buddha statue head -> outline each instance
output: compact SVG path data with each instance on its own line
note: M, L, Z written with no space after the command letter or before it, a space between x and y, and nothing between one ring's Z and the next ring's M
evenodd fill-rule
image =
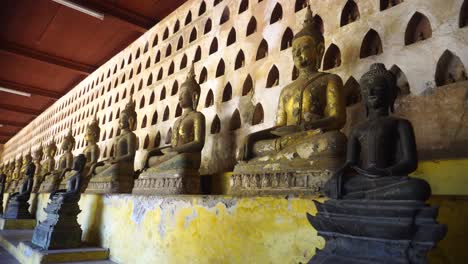
M135 103L133 100L132 96L130 96L129 101L126 105L124 110L121 113L121 115L119 121L119 126L121 130L132 130L136 129L137 114L135 110Z
M39 147L34 153L34 160L37 161L41 161L43 156L43 151L44 151L42 146L42 142Z
M88 145L91 145L97 143L99 139L100 133L100 129L96 115L95 115L92 121L86 128L85 139Z
M379 63L375 63L371 65L371 66L369 71L361 77L360 84L362 97L366 105L367 113L370 111L384 111L384 113L393 112L394 110L394 103L397 96L398 89L396 85L396 79L392 72L391 72L386 69L384 64Z
M20 169L23 163L23 158L21 154L16 160L16 164L15 168L18 169Z
M292 48L294 63L299 72L303 72L306 70L316 72L320 67L321 63L324 53L324 38L322 33L316 21L313 16L310 6L308 6L304 23L303 28L295 35L293 39Z
M75 140L72 134L72 127L70 127L70 128L67 135L65 137L61 146L61 149L65 151L66 152L71 152L73 149L75 145Z
M189 71L186 79L181 85L181 90L179 96L179 102L180 106L184 109L196 109L198 104L199 99L201 90L199 85L195 78L194 68L193 63Z
M45 154L46 158L50 159L51 157L53 160L54 155L55 156L57 149L57 147L53 138L52 140L49 144L45 149Z

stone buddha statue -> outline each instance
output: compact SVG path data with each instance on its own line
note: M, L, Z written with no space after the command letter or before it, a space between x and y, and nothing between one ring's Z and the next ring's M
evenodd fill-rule
M130 193L133 187L134 181L134 160L138 143L136 135L133 131L136 127L137 115L135 111L135 104L131 96L130 99L125 108L121 113L119 121L119 126L121 133L114 140L113 144L114 154L110 159L95 163L90 169L90 174L91 178L86 191L90 193Z
M0 172L0 214L3 214L3 201L4 193L6 185L6 174L3 173L3 169L1 174Z
M175 121L172 130L171 145L166 147L158 148L151 150L148 154L144 168L138 179L135 183L133 193L156 194L169 194L200 193L200 183L199 170L201 162L201 152L204 146L205 140L205 119L204 115L196 110L200 95L200 87L195 78L194 70L192 65L185 82L181 85L181 89L179 95L179 104L183 111L182 115Z
M14 168L12 172L12 173L7 193L12 193L16 192L17 187L18 187L21 171L22 166L23 162L22 161L23 157L21 156L19 156L16 160Z
M81 186L83 182L82 176L86 163L86 159L84 154L79 154L76 158L74 162L73 167L70 171L71 175L67 180L66 189L59 189L51 193L49 197L52 200L57 199L64 203L72 202L76 202L80 199L81 191Z
M65 152L60 156L57 170L50 171L43 175L43 181L40 187L40 192L52 192L57 189L61 179L63 178L64 174L70 170L72 166L73 162L73 155L72 151L75 145L75 140L72 134L72 129L71 126L68 133L65 137L61 146L61 149Z
M87 145L83 152L86 159L86 163L83 169L83 183L81 184L82 192L86 189L89 179L88 175L91 167L98 162L100 154L100 149L97 143L98 139L99 141L100 130L96 116L95 116L92 122L86 127L85 138ZM68 171L61 180L60 184L58 188L61 189L65 189L70 178L71 177L76 174L74 171Z
M45 160L41 162L41 172L39 176L38 174L35 178L34 190L37 190L37 192L47 192L47 188L42 187L42 183L44 182L46 176L49 176L55 169L55 158L54 158L57 151L57 147L54 140L52 138L52 141L44 148L43 149L43 156L45 156Z
M381 64L377 63L372 65L369 71L360 79L361 93L366 104L367 120L357 125L350 134L348 139L347 156L345 165L327 184L328 195L335 199L405 200L427 200L431 193L430 186L424 180L408 177L410 173L416 170L418 162L415 138L412 125L408 120L389 116L393 109L398 90L395 76Z
M25 178L20 187L18 192L13 193L9 198L7 203L7 207L3 216L4 218L11 219L31 219L34 217L28 212L29 206L28 201L30 197L32 191L35 166L33 162L29 162L26 168L25 174L26 178Z
M324 38L313 17L310 7L308 7L303 29L294 36L292 50L295 65L299 72L299 77L283 89L280 95L276 117L276 126L267 130L256 132L247 136L245 144L238 149L237 157L239 164L235 166L234 174L231 180L231 192L248 194L271 193L317 193L328 179L332 172L342 164L345 155L346 141L346 136L339 131L343 126L346 120L345 101L342 81L339 76L318 71L321 63L324 51Z
M41 162L43 157L43 153L44 151L42 145L42 143L34 153L33 157L33 161L36 167L34 180L33 187L33 193L39 192L38 191L38 189L41 182L41 178L40 176L42 172L42 166Z

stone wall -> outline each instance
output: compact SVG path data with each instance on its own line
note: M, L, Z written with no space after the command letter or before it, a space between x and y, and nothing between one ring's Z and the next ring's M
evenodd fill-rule
M112 152L112 141L118 134L118 117L131 95L136 102L138 121L136 133L140 140L135 167L139 168L148 148L167 144L171 126L180 113L178 105L178 88L185 79L192 60L202 88L198 109L206 116L207 137L203 151L202 174L218 174L232 169L235 163L234 156L238 143L247 134L274 125L278 97L283 87L292 81L294 74L290 45L293 34L301 28L305 12L301 0L203 0L190 0L102 66L55 103L6 143L2 159L5 162L54 139L59 145L71 126L77 143L73 153L78 155L85 147L84 134L86 126L96 113L101 127L101 158L109 157ZM452 79L461 80L463 65L468 65L468 27L463 27L466 23L466 8L462 13L463 0L408 0L382 11L381 5L388 1L372 0L347 1L343 0L310 0L312 10L323 23L326 45L324 68L343 77L349 105L347 131L351 125L363 118L363 111L359 109L357 81L373 62L382 62L397 73L402 94L398 100L397 114L407 117L414 123L420 150L427 158L466 157L464 149L454 153L451 148L468 140L468 132L465 112L467 107L467 82L447 85ZM347 25L345 20L358 18Z

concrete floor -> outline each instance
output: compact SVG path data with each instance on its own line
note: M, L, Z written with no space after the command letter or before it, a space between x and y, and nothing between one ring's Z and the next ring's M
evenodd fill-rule
M19 262L10 254L2 247L0 245L0 263L5 264L19 264Z

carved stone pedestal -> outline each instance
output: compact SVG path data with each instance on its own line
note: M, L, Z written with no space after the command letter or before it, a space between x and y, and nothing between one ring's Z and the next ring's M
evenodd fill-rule
M19 201L15 199L14 200L14 197L8 201L7 207L3 215L3 218L8 219L34 219L34 218L29 211L29 203L26 201Z
M148 195L155 194L200 194L200 176L198 170L182 169L155 173L142 173L136 181L135 179L135 185L132 192L134 194L144 194Z
M56 198L51 200L48 205L44 210L47 214L46 220L39 223L36 227L33 234L32 243L43 249L59 249L76 248L80 247L81 243L82 230L77 221L77 216L81 211L77 202L64 203L59 199Z
M438 212L438 207L429 206L420 201L372 201L350 200L330 200L322 204L315 201L318 211L316 216L307 215L309 221L314 228L318 230L318 234L326 239L326 246L311 259L309 263L337 264L372 263L427 263L426 256L430 249L445 236L447 229L445 225L438 224L436 220Z

